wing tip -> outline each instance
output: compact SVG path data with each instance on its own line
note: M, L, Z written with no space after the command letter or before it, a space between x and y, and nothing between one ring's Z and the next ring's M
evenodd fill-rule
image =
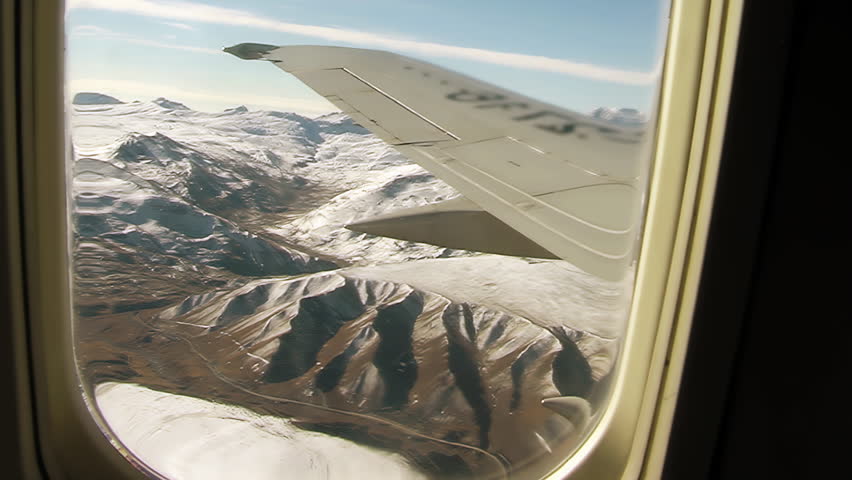
M260 59L273 50L277 49L278 47L274 45L254 43L243 43L223 48L224 52L229 53L239 58L246 60Z

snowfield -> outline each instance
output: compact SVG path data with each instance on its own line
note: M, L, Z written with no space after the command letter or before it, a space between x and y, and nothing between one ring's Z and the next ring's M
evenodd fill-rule
M98 408L115 436L142 461L162 475L175 480L230 480L240 478L256 480L290 478L304 480L347 480L355 478L387 478L405 480L418 480L427 478L398 455L367 447L333 436L306 431L294 426L286 419L258 414L246 409L191 397L160 392L137 385L108 382L97 386L95 392Z

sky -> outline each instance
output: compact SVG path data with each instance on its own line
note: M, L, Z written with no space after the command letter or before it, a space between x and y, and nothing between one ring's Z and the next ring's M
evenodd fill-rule
M67 0L66 27L66 71L68 92L92 91L111 95L123 101L146 100L162 97L181 102L196 110L214 112L240 105L253 109L292 111L312 117L337 109L293 77L266 62L244 61L221 51L223 47L245 42L281 45L334 45L387 50L425 60L574 111L588 112L597 107L627 107L649 112L655 101L666 33L668 0L248 0L234 1L216 0Z

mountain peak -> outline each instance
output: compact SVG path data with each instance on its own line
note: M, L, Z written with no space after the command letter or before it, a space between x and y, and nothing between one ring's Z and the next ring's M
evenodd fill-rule
M151 102L163 108L175 110L191 110L187 106L181 103L169 100L163 97L159 97Z
M72 103L78 105L90 105L113 104L123 104L123 102L111 96L100 93L92 92L79 92L73 97Z
M315 121L319 121L331 123L342 123L351 120L347 115L340 111L323 114L315 117L314 118Z
M233 108L224 109L224 113L231 114L235 114L244 113L248 112L247 106L241 105Z

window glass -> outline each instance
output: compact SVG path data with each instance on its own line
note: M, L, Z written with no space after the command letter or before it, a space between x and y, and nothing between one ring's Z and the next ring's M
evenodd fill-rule
M77 0L68 2L66 85L73 152L70 156L75 332L78 367L110 435L139 461L167 478L539 478L560 464L592 428L606 404L630 303L666 24L667 2L536 2L264 1Z

